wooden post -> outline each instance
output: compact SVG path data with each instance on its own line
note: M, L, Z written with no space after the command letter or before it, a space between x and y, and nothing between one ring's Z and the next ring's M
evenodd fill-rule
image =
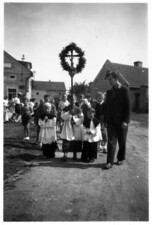
M73 76L71 76L71 104L73 110Z
M71 71L70 75L71 79L71 104L73 110L73 78L75 74L74 71Z

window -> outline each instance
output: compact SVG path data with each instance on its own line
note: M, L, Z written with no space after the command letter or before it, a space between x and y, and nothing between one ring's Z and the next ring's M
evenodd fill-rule
M35 93L38 95L39 95L39 92Z
M4 63L4 68L11 68L12 67L12 63Z
M9 75L9 80L14 81L16 80L16 75Z
M20 89L25 89L25 86L24 85L20 85L19 88Z
M11 75L10 78L11 79L16 79L16 76L15 75Z
M9 88L8 91L8 96L9 100L13 99L11 98L14 97L15 94L16 96L17 90L15 89Z

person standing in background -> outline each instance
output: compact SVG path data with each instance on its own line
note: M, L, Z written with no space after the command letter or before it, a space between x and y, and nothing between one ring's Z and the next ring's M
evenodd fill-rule
M7 122L8 120L8 96L5 96L3 102L3 109L4 117L3 118L4 122Z
M58 108L57 121L57 125L60 132L61 132L63 124L63 121L61 117L61 112L65 107L69 106L70 103L69 102L67 99L67 95L64 93L63 95L62 93L62 98L60 102L59 100Z
M81 108L85 119L87 116L87 112L89 107L90 109L90 105L87 99L85 97L84 99L84 94L81 94L78 99L78 102L75 103L75 105Z
M15 111L15 122L19 122L21 119L21 108L22 106L20 98L21 98L22 94L20 91L15 97L14 99Z
M36 143L38 143L39 137L40 127L38 123L39 119L41 114L43 114L43 110L44 100L42 99L39 100L39 105L36 111L35 110L34 121L37 128L37 132Z
M104 154L105 153L107 152L107 130L104 122L105 114L105 109L104 94L102 92L98 92L96 97L97 101L95 108L95 116L100 122L101 127L102 139L103 137L102 141L99 141L98 146L98 151L102 150Z
M23 100L23 104L24 104L22 107L21 111L22 119L22 124L24 128L24 136L25 134L24 140L28 140L30 139L29 136L29 132L31 119L33 112L33 110L30 104L29 103L28 97L27 99L26 96Z

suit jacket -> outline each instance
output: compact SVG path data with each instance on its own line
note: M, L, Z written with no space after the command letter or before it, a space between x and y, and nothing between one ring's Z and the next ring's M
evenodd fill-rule
M130 94L128 88L121 86L121 87L116 89L112 88L112 89L107 91L106 100L106 105L105 122L107 123L122 124L122 122L130 123L130 113L131 109L130 100Z

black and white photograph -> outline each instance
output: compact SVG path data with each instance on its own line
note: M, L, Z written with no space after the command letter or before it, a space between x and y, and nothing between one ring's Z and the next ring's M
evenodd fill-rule
M149 117L150 112L149 71L149 24L150 5L148 1L121 2L83 1L53 1L3 1L1 10L3 14L3 45L1 51L3 57L1 66L3 74L1 84L3 106L2 117L2 163L3 167L2 178L3 182L2 193L2 222L130 222L150 222L150 184Z

